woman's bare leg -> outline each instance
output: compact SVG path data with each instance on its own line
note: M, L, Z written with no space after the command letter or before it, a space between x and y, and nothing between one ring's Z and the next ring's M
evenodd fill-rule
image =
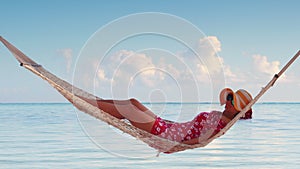
M133 105L140 110L152 117L155 118L158 116L156 115L150 110L137 100L135 99L130 99L128 100L97 100L100 101L110 103L117 105L126 105L131 104Z
M146 131L151 132L152 127L156 119L156 115L136 100L135 99L125 100L93 100L81 97L80 98L93 105L108 113L117 118L122 119L126 118L127 119L131 122L131 124L137 127Z

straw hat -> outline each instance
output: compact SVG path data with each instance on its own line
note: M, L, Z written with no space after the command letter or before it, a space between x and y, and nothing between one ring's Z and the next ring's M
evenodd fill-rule
M228 94L232 94L233 96L233 103L236 110L240 111L249 104L252 99L252 97L250 93L243 89L240 89L235 92L233 92L233 90L229 88L224 88L220 93L220 104L223 105L227 102L226 101Z

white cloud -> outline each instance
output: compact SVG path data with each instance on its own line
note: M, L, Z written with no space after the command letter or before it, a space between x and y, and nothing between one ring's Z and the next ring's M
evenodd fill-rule
M177 67L170 63L167 63L166 59L162 57L162 58L159 59L157 66L158 69L159 67L160 72L162 75L160 77L161 80L164 80L165 78L165 77L163 74L165 73L161 72L162 71L166 72L168 75L172 76L172 78L176 79L180 78L181 74L182 76L183 70L178 67Z
M255 54L257 55L253 55L254 66L256 70L262 73L264 73L268 75L272 76L277 73L279 72L280 68L279 69L280 63L281 62L277 61L269 62L266 56L261 56L263 55Z
M160 57L157 62L154 62L151 57L143 53L137 53L133 51L121 50L111 55L104 61L100 64L101 70L98 71L98 76L99 80L113 79L114 82L120 82L122 81L127 83L135 78L134 76L139 76L139 78L145 85L152 86L165 79L167 75L177 80L184 79L195 80L199 82L211 82L211 78L224 76L224 73L233 78L235 75L231 72L230 67L226 67L225 71L223 71L223 58L219 57L217 53L221 51L221 43L216 36L209 36L199 40L196 49L197 56L191 52L176 51L180 54L177 59L179 65L175 63L168 58ZM220 78L224 80L224 77Z
M164 78L162 73L159 72L157 66L153 64L151 57L150 57L145 54L141 53L137 53L133 51L121 50L111 55L105 60L100 63L100 68L97 73L97 78L98 76L99 81L108 81L113 83L110 85L123 84L128 85L137 78L144 84L142 85L151 86L155 85L155 82Z
M58 54L59 53L65 58L66 64L66 68L68 73L70 72L72 63L73 53L72 49L68 48L64 48L66 49L62 49L58 50Z
M230 66L225 64L224 59L217 54L221 51L221 43L216 36L210 36L199 39L198 44L196 44L196 51L197 56L192 57L194 53L190 52L181 52L181 55L184 61L189 64L194 74L199 85L207 84L220 86L224 87L225 83L239 82L245 79L240 77L236 73L231 70Z
M121 50L106 56L104 59L99 62L92 62L96 68L96 72L97 79L95 84L103 90L111 88L111 92L118 93L112 95L126 98L131 86L136 93L140 87L140 93L150 91L154 88L164 91L169 90L171 96L173 94L180 90L182 97L188 97L193 98L193 102L198 96L205 100L212 99L204 97L211 97L211 91L215 94L225 86L225 76L233 82L238 82L244 79L233 72L230 67L226 65L224 67L224 59L218 56L218 54L221 50L221 43L216 36L209 36L199 40L195 50L196 54L190 51L174 51L178 55L173 54L170 56L162 55L158 55L154 52L153 57L151 52L140 53L133 51L125 50ZM199 90L201 90L199 95Z
M199 41L198 47L201 49L205 49L207 50L203 50L211 56L216 54L216 53L221 51L221 43L216 36L206 36L208 37L201 38Z
M97 74L96 74L98 79L103 82L103 81L106 82L111 80L106 76L106 75L104 70L100 68L100 69L97 70Z
M115 57L119 57L119 59L117 58L118 67L116 67L115 72L116 72L113 78L117 81L121 82L120 81L128 83L133 80L134 80L135 76L140 76L138 75L142 74L141 78L142 82L146 85L153 85L151 79L153 79L156 73L155 72L155 67L152 62L151 58L142 53L138 53L131 51L130 51L123 50L112 56L111 59L113 61Z
M197 53L203 63L202 67L204 66L207 68L205 69L201 69L205 71L204 72L211 74L219 73L223 71L222 69L223 69L221 61L219 55L218 57L218 52L222 51L221 50L221 43L216 36L209 36L200 39L197 48Z

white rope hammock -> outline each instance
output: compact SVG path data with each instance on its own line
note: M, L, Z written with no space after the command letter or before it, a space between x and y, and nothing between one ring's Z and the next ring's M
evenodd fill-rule
M24 67L37 75L48 82L51 85L68 100L79 110L88 114L107 123L136 138L144 142L150 146L156 149L160 152L166 152L171 153L205 146L218 137L222 135L245 114L251 107L275 82L283 73L294 61L300 54L300 49L297 53L285 66L280 72L273 77L273 78L243 110L217 134L210 138L202 141L199 144L189 145L165 139L147 132L127 123L126 121L116 118L94 106L88 103L77 96L78 96L90 99L99 99L99 98L74 86L63 80L57 77L43 68L43 67L32 60L11 44L0 36L0 40L10 51L20 63L20 65Z

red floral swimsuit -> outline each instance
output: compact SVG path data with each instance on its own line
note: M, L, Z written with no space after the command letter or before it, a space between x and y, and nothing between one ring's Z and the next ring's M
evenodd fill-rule
M157 118L152 128L151 133L155 135L159 135L160 137L179 142L189 140L194 138L207 137L207 138L216 133L226 126L225 122L221 120L222 113L217 111L210 112L212 113L203 112L199 114L192 120L187 122L181 123L169 123L158 117Z

